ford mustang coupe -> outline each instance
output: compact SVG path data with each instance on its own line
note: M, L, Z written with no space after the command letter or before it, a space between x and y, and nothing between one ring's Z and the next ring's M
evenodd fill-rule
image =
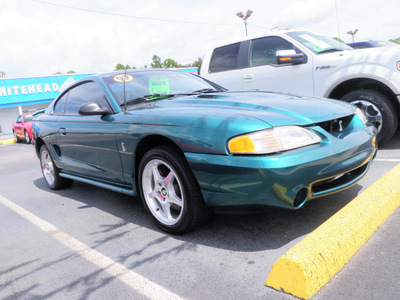
M343 190L353 185L365 175L376 152L375 127L367 122L365 115L356 107L340 101L269 92L230 92L211 82L186 72L166 70L137 70L94 75L81 79L61 93L40 117L34 120L35 146L44 178L50 188L55 190L69 186L75 180L135 196L140 196L146 209L154 221L162 230L173 233L185 233L206 221L213 211L263 211L271 206L298 209L309 200Z

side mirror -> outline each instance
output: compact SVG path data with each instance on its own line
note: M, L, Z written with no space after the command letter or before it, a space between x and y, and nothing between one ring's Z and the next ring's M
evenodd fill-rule
M280 50L276 52L277 62L278 65L289 65L302 64L304 61L304 54L302 53L296 53L295 50Z
M101 105L97 103L93 102L92 103L88 103L81 106L78 111L80 115L88 115L86 116L93 115L101 115L103 116L111 113L111 111L109 109L101 107Z

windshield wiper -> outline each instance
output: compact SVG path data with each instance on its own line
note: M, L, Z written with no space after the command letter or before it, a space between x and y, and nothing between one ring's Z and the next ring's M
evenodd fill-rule
M318 52L318 55L324 53L334 52L343 51L343 49L335 48L328 48L330 49L326 49L322 51Z
M192 92L195 94L200 93L212 93L219 92L221 91L211 88L205 88L203 89L198 90Z
M152 94L150 95L146 95L132 99L130 99L126 101L126 105L143 103L152 101L164 99L176 96L176 94ZM125 103L123 103L119 105L124 107Z

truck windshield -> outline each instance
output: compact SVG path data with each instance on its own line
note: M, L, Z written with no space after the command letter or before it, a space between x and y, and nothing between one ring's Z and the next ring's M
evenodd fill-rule
M352 48L332 38L324 36L314 34L309 32L303 31L299 31L297 32L293 32L285 33L289 36L293 38L315 53L315 54L319 54L340 51L347 50L351 50Z

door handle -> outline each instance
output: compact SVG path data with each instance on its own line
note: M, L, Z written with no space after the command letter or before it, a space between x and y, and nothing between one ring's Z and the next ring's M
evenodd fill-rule
M249 75L246 75L242 78L246 81L253 80L254 76L253 74L247 74Z
M61 128L58 130L59 134L59 135L63 136L67 135L65 134L67 133L65 128Z

